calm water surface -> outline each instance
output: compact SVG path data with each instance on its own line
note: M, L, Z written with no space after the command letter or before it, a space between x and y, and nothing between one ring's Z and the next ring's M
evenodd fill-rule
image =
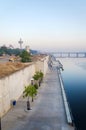
M84 58L77 58L71 59L73 58L69 59L63 58L64 59L59 59L62 64L63 64L64 70L62 73L63 83L64 81L64 86L67 96L71 109L74 119L75 124L77 128L77 130L86 130L86 59Z

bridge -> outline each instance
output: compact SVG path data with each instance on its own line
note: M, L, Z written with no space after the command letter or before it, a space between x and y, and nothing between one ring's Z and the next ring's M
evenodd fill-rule
M51 52L50 54L54 55L58 58L66 58L64 57L71 58L86 58L86 52Z

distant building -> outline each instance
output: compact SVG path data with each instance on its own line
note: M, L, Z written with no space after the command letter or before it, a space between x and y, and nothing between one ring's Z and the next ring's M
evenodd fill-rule
M26 46L25 49L29 54L30 52L30 46Z
M14 49L13 45L10 44L8 48L10 49Z

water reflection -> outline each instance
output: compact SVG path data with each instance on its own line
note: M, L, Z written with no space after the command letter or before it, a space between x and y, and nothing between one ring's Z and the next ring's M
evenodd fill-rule
M85 102L86 96L86 59L82 58L78 59L80 58L75 59L75 58L73 59L59 59L62 64L63 64L64 70L62 73L62 76L64 83L65 90L67 94L68 100L69 101L72 112L74 119L74 121L78 129L79 130L85 130L86 128L86 100Z

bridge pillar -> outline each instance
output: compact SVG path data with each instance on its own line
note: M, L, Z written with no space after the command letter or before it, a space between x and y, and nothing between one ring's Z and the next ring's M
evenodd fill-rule
M68 53L68 57L70 58L70 53Z
M86 58L86 53L84 53L84 57Z
M60 57L62 58L62 53L60 53Z
M80 57L79 56L79 53L76 53L76 58Z

